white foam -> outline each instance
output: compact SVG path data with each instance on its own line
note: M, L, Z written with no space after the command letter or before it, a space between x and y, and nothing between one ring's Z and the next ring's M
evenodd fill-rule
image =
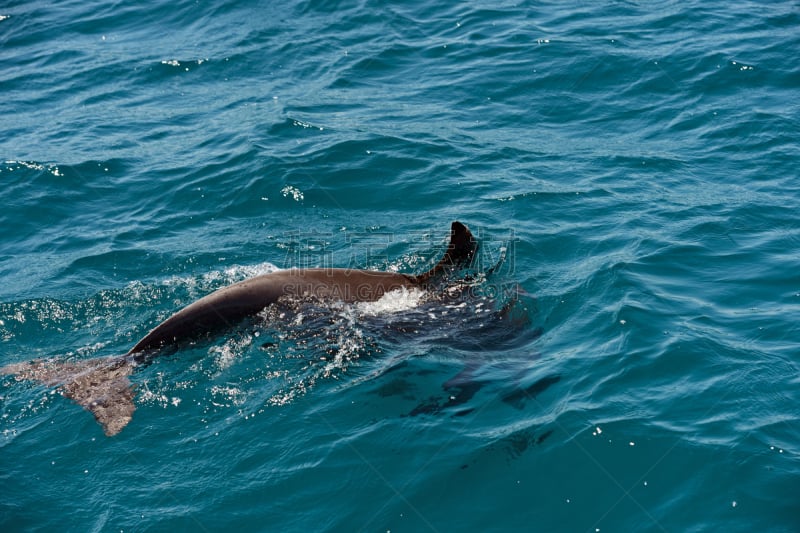
M199 288L206 290L211 286L221 284L230 284L247 279L279 270L279 268L270 262L265 262L260 264L250 265L233 265L220 270L215 270L205 273L199 278L188 276L173 276L164 280L162 284L166 286L182 286L192 289ZM142 284L139 282L132 282L129 288L134 288L135 284Z
M245 402L246 398L246 393L237 387L229 386L220 386L216 385L211 387L210 391L214 398L211 403L217 407L225 407L230 405L239 406Z
M357 307L358 311L364 315L375 315L401 312L417 307L427 291L416 288L408 289L403 287L386 293L379 300L372 302L358 302Z
M300 201L304 200L304 193L297 188L290 185L288 185L281 189L281 192L284 197L292 196L295 201Z
M272 263L266 262L261 264L251 265L235 265L228 267L221 271L216 271L208 273L203 276L204 281L211 282L219 280L223 280L227 282L234 282L277 271L279 268Z
M221 346L213 346L209 349L209 353L214 354L216 365L220 371L224 370L230 367L237 358L240 355L253 343L253 336L246 335L246 336L228 338Z

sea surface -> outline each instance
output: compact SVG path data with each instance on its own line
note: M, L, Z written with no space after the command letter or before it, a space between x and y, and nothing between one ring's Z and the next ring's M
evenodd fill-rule
M48 385L0 375L0 531L226 531L441 532L800 531L800 7L796 1L551 2L195 1L145 2L4 0L0 13L0 366L34 360L73 362L123 354L146 332L179 308L222 286L283 267L329 266L423 273L444 253L452 220L468 224L481 248L459 281L470 289L451 300L407 290L371 303L308 302L297 308L268 309L256 319L161 355L129 376L137 390L134 418L119 434L107 438L90 413Z

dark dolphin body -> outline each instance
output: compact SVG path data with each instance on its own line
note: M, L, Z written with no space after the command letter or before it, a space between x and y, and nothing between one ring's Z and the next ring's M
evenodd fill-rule
M397 273L347 269L293 269L277 271L245 280L218 290L186 306L158 325L143 338L125 355L70 362L41 360L9 365L0 369L0 374L14 374L20 380L35 380L50 386L57 386L63 394L92 412L107 436L115 435L129 422L135 409L134 399L135 393L128 377L136 366L147 362L165 348L198 338L203 335L229 328L258 313L282 297L295 298L314 297L322 300L351 302L379 300L385 293L402 288L426 288L433 286L442 273L470 259L475 252L476 243L468 228L459 222L452 222L450 242L444 256L432 270L417 276Z

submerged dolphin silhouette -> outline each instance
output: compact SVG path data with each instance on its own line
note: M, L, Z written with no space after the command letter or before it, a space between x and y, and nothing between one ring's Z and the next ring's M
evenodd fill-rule
M281 270L248 279L220 289L186 306L159 324L124 355L69 362L50 359L13 364L0 368L0 374L14 374L18 380L34 380L49 386L58 387L61 393L91 411L107 436L116 435L132 419L135 391L128 377L137 365L146 364L163 348L194 339L199 336L236 325L246 318L255 315L284 296L298 298L311 296L324 300L335 300L349 302L379 300L383 294L399 288L429 287L440 274L473 257L477 244L466 225L456 221L452 223L450 241L444 256L430 271L416 276L398 273L363 270L326 268Z

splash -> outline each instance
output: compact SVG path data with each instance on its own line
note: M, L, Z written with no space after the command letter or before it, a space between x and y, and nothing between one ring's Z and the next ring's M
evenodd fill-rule
M366 316L374 316L378 315L402 312L415 308L422 302L427 294L427 291L417 288L410 289L404 287L385 293L381 298L373 302L360 302L356 304L357 309L360 314Z
M297 188L292 186L288 185L281 189L281 192L284 197L288 197L290 196L296 201L300 201L304 200L304 193Z

